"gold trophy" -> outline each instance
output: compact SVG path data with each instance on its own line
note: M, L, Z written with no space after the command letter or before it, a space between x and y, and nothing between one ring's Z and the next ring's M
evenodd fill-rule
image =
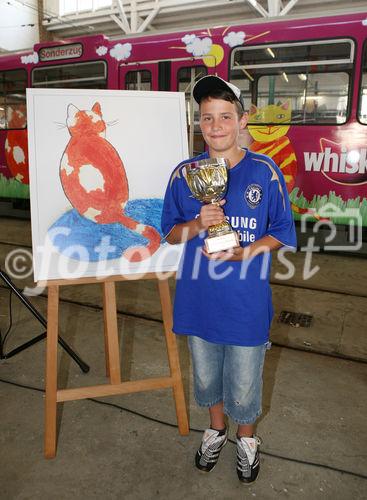
M186 169L186 179L193 196L201 202L217 204L225 195L227 188L227 182L228 178L227 171L229 164L228 160L224 158L210 158L189 163L185 165ZM208 227L208 237L204 240L207 253L219 252L239 246L239 242L238 235L227 221Z

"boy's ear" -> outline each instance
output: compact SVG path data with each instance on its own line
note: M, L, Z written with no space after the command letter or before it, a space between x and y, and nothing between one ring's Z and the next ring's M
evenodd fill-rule
M244 112L240 120L240 128L243 129L245 128L248 122L249 118L249 114L248 112Z

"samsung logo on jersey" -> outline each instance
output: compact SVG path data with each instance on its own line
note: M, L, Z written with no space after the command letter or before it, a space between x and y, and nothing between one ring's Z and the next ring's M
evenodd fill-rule
M252 217L252 218L247 217L235 216L225 216L226 220L229 222L233 229L256 229L257 225L257 219Z

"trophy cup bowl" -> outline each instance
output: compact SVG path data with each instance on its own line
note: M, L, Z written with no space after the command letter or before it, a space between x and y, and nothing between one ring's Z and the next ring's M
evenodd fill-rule
M192 195L201 202L217 204L224 196L227 190L228 177L227 172L229 165L228 160L224 158L210 158L186 164L186 179ZM239 246L238 234L233 230L227 221L208 227L208 237L204 240L206 251L210 253L218 252L234 248Z

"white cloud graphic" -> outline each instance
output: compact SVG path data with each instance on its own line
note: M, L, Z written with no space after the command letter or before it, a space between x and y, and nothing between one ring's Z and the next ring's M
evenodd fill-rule
M196 36L195 34L187 34L181 39L184 44L187 45L191 43L195 40Z
M21 62L24 64L37 64L39 61L38 53L34 52L32 54L21 56Z
M212 45L212 39L208 37L201 39L197 37L195 37L191 42L186 45L186 51L198 57L206 55L210 52Z
M130 57L132 48L132 46L130 43L120 44L122 43L117 43L110 51L110 56L114 58L118 61L124 60Z
M105 46L99 46L96 50L97 55L102 56L106 54L108 52L108 48Z
M243 44L246 36L244 32L242 31L235 33L237 32L230 31L223 39L224 43L225 43L231 47L234 47Z

